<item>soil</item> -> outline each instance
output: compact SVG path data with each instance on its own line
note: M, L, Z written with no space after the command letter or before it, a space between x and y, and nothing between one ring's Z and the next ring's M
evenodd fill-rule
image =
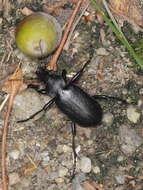
M96 18L94 9L91 4L85 13L92 14L92 20L88 20L83 16L78 23L73 33L67 48L63 50L58 62L58 72L66 69L69 80L75 73L81 69L85 62L91 58L90 62L86 68L77 85L85 90L89 95L104 95L122 98L130 102L129 106L116 100L97 100L103 109L104 115L102 123L94 128L82 128L76 124L77 133L75 139L76 150L78 155L75 178L71 181L73 166L73 157L72 142L71 121L57 109L56 104L45 113L43 113L37 118L24 123L18 124L17 120L26 118L38 110L49 100L49 96L40 95L33 90L27 89L16 97L10 119L7 143L8 148L7 153L7 164L9 180L9 190L16 190L93 190L91 189L100 190L143 190L143 165L142 161L143 155L143 110L143 70L136 64L134 60L105 23L100 23ZM0 88L1 88L6 78L15 70L17 65L21 62L25 80L36 77L35 73L37 67L46 65L49 61L52 55L42 59L34 59L22 54L18 49L15 42L15 28L17 23L24 18L22 11L25 7L33 11L43 11L43 4L47 3L50 7L58 1L54 0L49 1L41 0L16 0L9 3L7 16L3 15L1 8L0 25ZM60 23L64 27L71 14L71 12L74 7L70 0L61 7L53 15ZM129 41L133 42L137 39L142 37L142 32L135 33L130 25L125 23L122 29ZM2 135L2 131L4 120L7 110L6 105L1 112L0 117L0 138ZM6 93L0 90L0 102L2 103L6 97ZM99 188L94 186L93 182L99 185ZM78 13L80 14L84 8L83 6Z

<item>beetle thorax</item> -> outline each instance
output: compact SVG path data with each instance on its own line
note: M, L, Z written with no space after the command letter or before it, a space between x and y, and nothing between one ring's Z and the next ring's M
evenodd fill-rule
M61 76L50 76L47 82L46 81L46 86L47 92L49 95L49 96L53 97L59 94L60 91L64 89L62 88L64 88L66 84L64 80Z

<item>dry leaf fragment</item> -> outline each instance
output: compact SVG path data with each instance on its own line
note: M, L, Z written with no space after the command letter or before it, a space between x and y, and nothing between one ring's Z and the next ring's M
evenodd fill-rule
M23 76L22 71L20 67L21 66L18 66L14 73L8 77L8 78L5 82L3 86L2 91L3 91L12 95L15 96L21 91L25 89L26 89L27 85L24 83L23 82Z
M87 15L86 17L86 15L83 17L85 22L92 22L93 20L93 19L92 15Z
M103 17L101 13L97 12L96 15L97 19L100 24L103 24L104 22L104 21Z
M143 5L140 5L139 0L110 0L109 2L109 6L111 9L115 17L120 25L121 26L123 26L124 22L126 21L132 24L133 28L136 31L143 31L143 28L140 27L143 27L143 15L142 8L143 10Z
M37 168L34 167L33 164L30 164L27 166L26 167L24 170L24 175L27 176L31 176L32 174Z
M110 3L111 8L115 10L118 14L123 14L121 15L126 14L127 14L129 9L129 0L111 0L109 1Z
M26 16L27 16L33 13L34 12L30 9L26 7L25 6L22 10L21 8L21 13Z
M102 73L97 73L97 77L99 80L103 80L104 78L104 74Z

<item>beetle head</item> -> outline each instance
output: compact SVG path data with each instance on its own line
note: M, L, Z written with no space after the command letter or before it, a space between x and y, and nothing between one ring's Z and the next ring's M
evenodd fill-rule
M44 85L48 95L52 97L56 96L60 90L62 90L66 85L65 77L64 79L62 75L55 74L57 73L53 71L49 71L43 68L39 68L39 69L36 73L38 77L38 78Z

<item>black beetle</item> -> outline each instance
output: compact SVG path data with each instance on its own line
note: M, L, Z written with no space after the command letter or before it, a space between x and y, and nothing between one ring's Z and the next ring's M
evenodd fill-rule
M28 118L27 119L18 121L19 122L25 122L32 118L39 113L44 110L45 111L55 102L57 106L62 112L68 116L68 117L72 122L72 123L71 127L73 136L72 141L72 145L74 156L74 166L73 170L72 179L73 179L75 175L76 163L76 159L77 155L75 149L75 141L74 143L76 133L76 129L75 125L76 123L82 127L96 127L101 122L103 113L100 104L95 100L98 99L111 99L117 101L121 101L121 102L126 104L127 102L126 101L119 98L109 96L101 95L90 96L90 95L74 84L80 77L84 69L90 61L90 60L84 64L83 68L74 75L68 83L66 76L66 71L64 70L62 71L62 75L58 75L47 70L42 68L39 69L36 73L40 82L42 82L45 88L40 90L36 87L32 85L29 85L29 87L34 88L40 93L48 95L52 97L52 99L46 104L45 104L43 108L32 115Z
M42 111L44 110L45 111L55 102L57 106L63 113L67 115L69 119L75 123L76 123L82 127L95 127L101 122L103 113L100 104L95 100L98 99L111 99L121 101L126 104L126 101L119 98L102 95L99 95L91 96L79 87L78 86L74 84L80 77L84 69L90 61L89 59L84 65L81 70L76 73L69 82L67 82L66 73L65 69L62 71L62 75L58 75L54 73L50 74L50 71L47 70L43 68L40 68L36 73L40 82L44 84L45 88L40 90L36 89L33 85L29 85L29 87L34 88L39 92L39 93L48 95L53 98L46 104L45 104L43 108L28 118L27 119L18 121L19 123L21 122L25 122L31 119L36 115Z

